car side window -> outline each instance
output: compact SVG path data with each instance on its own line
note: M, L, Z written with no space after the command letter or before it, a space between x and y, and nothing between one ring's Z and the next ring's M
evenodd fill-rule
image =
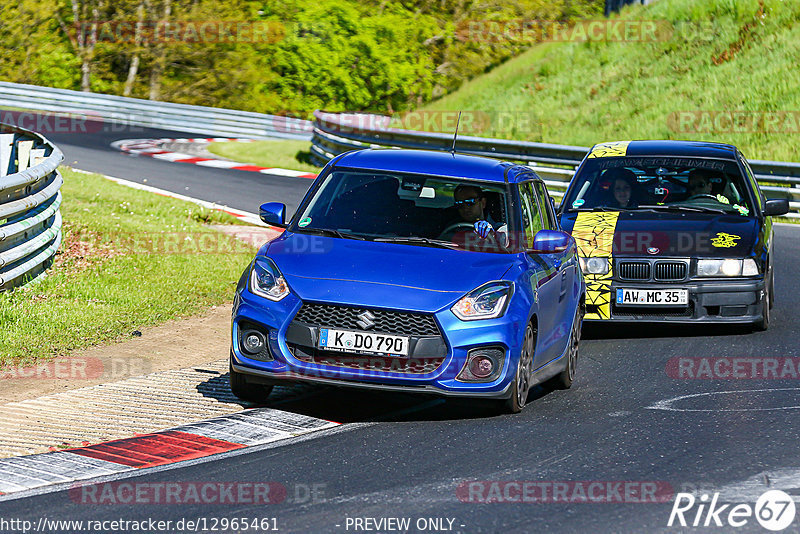
M528 246L532 246L534 237L537 232L543 228L541 214L531 182L520 185L520 195L522 211L523 232Z
M537 196L540 202L540 209L542 216L543 228L553 230L557 229L555 215L553 211L553 205L550 200L550 197L543 183L541 182L534 182L534 188L537 194Z
M746 172L755 196L760 209L763 210L764 208L764 201L763 196L757 181L749 164L743 155L739 154L743 166Z

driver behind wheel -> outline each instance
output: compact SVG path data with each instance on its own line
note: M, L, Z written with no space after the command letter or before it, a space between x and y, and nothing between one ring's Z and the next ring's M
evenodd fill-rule
M713 173L706 169L698 168L692 170L689 174L688 180L689 194L689 199L705 196L712 196L712 183Z
M500 238L499 241L504 247L508 246L507 226L503 223L494 221L486 209L487 199L480 187L462 184L457 187L454 192L454 205L458 210L459 216L461 220L456 222L473 223L473 232L485 240L491 233Z

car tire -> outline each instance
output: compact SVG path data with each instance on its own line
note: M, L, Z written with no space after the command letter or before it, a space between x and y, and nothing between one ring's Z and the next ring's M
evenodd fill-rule
M232 393L241 400L257 404L262 404L265 402L272 391L273 386L248 382L246 375L235 371L230 365L229 369L230 385Z
M524 336L519 360L517 366L511 389L511 395L504 403L505 411L512 413L517 413L521 412L527 402L527 398L530 391L533 360L536 342L536 332L530 322L526 328Z
M770 311L772 307L772 293L770 289L771 282L766 285L764 296L762 300L762 318L754 324L754 331L765 331L769 328L770 320Z
M566 357L567 359L566 365L563 371L552 379L552 384L555 389L569 389L572 385L574 381L577 364L579 345L580 340L583 316L583 309L580 305L576 311L570 334L569 344Z
M775 294L774 289L774 271L771 269L769 269L770 275L768 291L770 296L769 301L769 308L772 309L774 305L774 298Z

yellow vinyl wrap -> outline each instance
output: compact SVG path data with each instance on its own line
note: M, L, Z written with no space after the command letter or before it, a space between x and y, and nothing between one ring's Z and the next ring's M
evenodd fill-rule
M585 318L590 319L609 319L611 314L611 282L613 275L613 265L612 256L615 227L620 212L579 212L571 234L577 243L578 257L598 257L607 258L609 265L608 273L603 275L596 275L588 274L584 276L587 288L586 299L586 304L598 306L598 313L586 313Z
M622 157L626 156L628 146L631 141L621 141L619 142L615 142L601 143L594 146L587 157L588 159L608 157Z

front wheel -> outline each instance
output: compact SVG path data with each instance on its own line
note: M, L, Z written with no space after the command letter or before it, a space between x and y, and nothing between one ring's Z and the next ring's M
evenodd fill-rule
M229 369L230 385L232 393L241 400L257 404L263 404L266 400L272 391L273 386L248 382L245 374L237 372L230 365Z
M583 310L579 305L573 323L566 357L567 359L566 366L562 372L553 378L553 385L559 389L568 389L572 386L575 376L581 332L583 316Z
M531 381L531 374L533 362L533 357L535 349L535 333L531 324L528 324L526 328L521 352L514 379L512 383L512 388L511 397L505 401L505 410L511 413L519 413L525 406L530 389Z
M769 328L770 320L770 311L772 307L772 293L769 289L769 284L765 289L764 296L762 299L762 316L761 320L755 323L754 328L757 331L765 331Z

